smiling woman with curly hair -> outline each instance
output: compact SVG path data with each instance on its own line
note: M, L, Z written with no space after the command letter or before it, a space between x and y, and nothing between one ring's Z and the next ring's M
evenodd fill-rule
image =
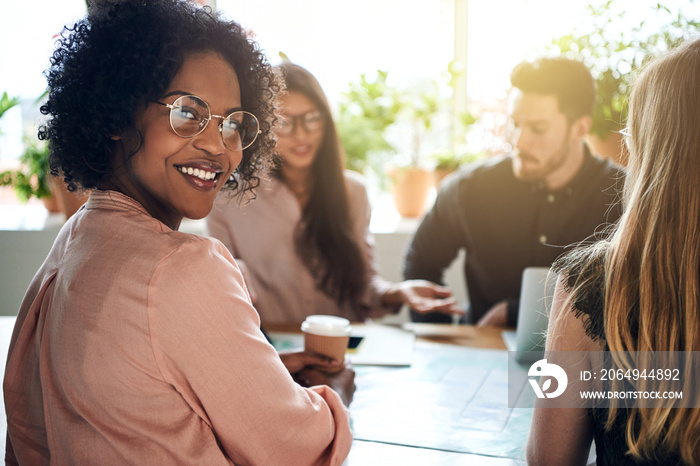
M185 23L180 22L181 15L192 8L183 2L174 2L171 8L165 9L158 22L152 22L137 2L118 2L113 8L93 7L89 17L66 29L59 48L54 52L47 75L50 91L48 103L40 110L51 117L47 125L40 129L39 137L50 141L52 173L62 175L71 188L95 188L110 171L111 155L118 143L113 136L129 130L135 133L136 151L141 137L134 126L133 115L144 104L161 98L188 54L206 51L216 52L236 70L240 85L242 109L255 115L260 124L260 134L251 146L245 150L242 162L225 188L236 188L240 183L242 191L257 184L256 171L268 166L275 141L270 131L279 82L256 43L249 40L240 25L234 22L219 21L202 9L195 11L193 21Z
M31 283L19 311L7 361L4 384L8 431L7 464L340 464L347 455L352 439L346 407L354 391L354 373L342 363L303 353L279 356L260 331L260 318L252 307L240 270L224 246L215 240L177 231L183 218L204 218L212 208L216 194L225 187L243 194L255 187L260 171L270 164L274 139L270 132L279 83L263 55L238 25L181 0L125 0L90 11L89 17L66 30L54 54L48 76L50 96L42 111L50 116L40 135L50 143L52 169L73 188L91 188L90 200L63 226L46 260ZM302 388L295 379L315 386Z

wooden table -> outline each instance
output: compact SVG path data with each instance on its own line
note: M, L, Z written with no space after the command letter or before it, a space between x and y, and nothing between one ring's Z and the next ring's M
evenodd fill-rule
M450 466L474 465L493 466L525 466L525 461L496 455L473 454L466 452L447 451L439 449L413 446L396 443L381 442L355 438L349 457L344 463L345 466L423 465ZM496 350L505 350L501 336L502 328L490 328L478 329L472 326L410 323L403 325L405 329L415 332L417 337L416 352L420 353L428 348L451 348L462 349L466 347ZM0 357L4 364L8 345L14 323L14 317L0 317ZM265 328L271 332L281 332L292 333L299 332L299 325L272 325ZM0 446L3 451L6 426L4 416L0 416ZM366 370L375 374L385 371L400 370L395 368L377 368L371 367ZM361 383L356 394L356 400L373 393L361 393L363 389ZM363 368L356 367L358 376L362 377ZM422 429L423 425L416 425L416 429ZM351 405L351 415L353 412L353 405ZM381 404L381 396L377 400ZM407 406L408 411L412 406Z
M479 328L469 325L432 324L422 323L406 323L402 327L413 332L419 341L423 341L477 348L507 350L501 335L504 330L512 330L511 328L499 327L489 327Z
M477 348L507 350L501 335L504 330L514 330L507 327L488 327L480 328L470 325L437 324L423 323L405 323L400 327L414 333L418 341L429 342ZM300 333L300 324L268 324L263 326L267 332L292 333ZM363 326L367 324L353 323L352 326Z
M407 465L453 465L516 466L525 465L525 461L515 458L455 451L404 444L399 441L376 441L356 437L349 456L344 465L349 466L384 465L388 464ZM414 350L416 355L436 349L454 348L459 351L468 348L505 351L506 347L501 335L506 328L477 328L473 326L463 325L412 323L405 323L401 327L416 334L416 346ZM365 375L369 374L375 377L385 370L391 379L397 368L356 367L358 388L355 396L356 401L370 397L376 400L378 413L382 412L380 408L382 403L392 403L382 389L373 384L364 387ZM264 328L271 333L298 333L300 325L268 325ZM355 422L358 417L358 413L367 418L367 403L363 409L362 414L353 409L354 403L349 407ZM425 425L416 425L416 429L427 429ZM435 404L441 404L441 399L435 399ZM406 406L406 410L411 410L412 406ZM353 326L361 326L365 324L353 324ZM407 439L407 444L414 440Z

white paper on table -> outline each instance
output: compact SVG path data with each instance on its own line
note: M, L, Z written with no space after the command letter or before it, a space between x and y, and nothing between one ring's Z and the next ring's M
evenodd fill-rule
M353 326L351 335L363 338L357 348L348 350L346 356L353 365L390 366L402 367L411 365L415 340L414 333L396 327L378 324L368 324L360 326ZM303 335L298 333L287 333L269 332L268 334L273 344L278 351L299 349L303 348Z
M400 366L411 366L415 341L415 333L397 327L375 324L369 324L361 327L353 327L350 335L363 337L363 339L355 350L349 350L346 357L355 365Z

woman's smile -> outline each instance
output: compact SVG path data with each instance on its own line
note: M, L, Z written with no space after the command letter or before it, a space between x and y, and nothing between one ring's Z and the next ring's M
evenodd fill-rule
M306 156L314 156L314 151L313 153L314 147L309 144L304 144L290 147L289 150L296 155L301 157Z
M193 54L187 58L162 98L161 106L153 103L138 117L136 126L142 137L142 143L138 151L127 162L129 170L122 174L119 186L121 191L140 202L149 213L173 229L177 228L183 217L195 219L203 218L210 212L216 195L242 160L243 150L230 150L225 144L217 120L212 120L198 133L190 137L179 136L172 127L171 112L167 107L184 95L194 95L206 102L212 115L228 115L241 107L240 90L237 75L228 63L215 53Z
M173 165L188 183L197 189L204 191L210 191L216 189L221 174L224 170L220 164L208 161L195 161L182 164Z

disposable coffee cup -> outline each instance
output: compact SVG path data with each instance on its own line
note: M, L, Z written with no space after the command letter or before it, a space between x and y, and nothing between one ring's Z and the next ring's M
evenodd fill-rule
M326 315L311 315L306 318L301 327L304 337L304 343L305 351L308 352L327 356L338 361L343 361L350 337L351 329L349 320L341 317Z

